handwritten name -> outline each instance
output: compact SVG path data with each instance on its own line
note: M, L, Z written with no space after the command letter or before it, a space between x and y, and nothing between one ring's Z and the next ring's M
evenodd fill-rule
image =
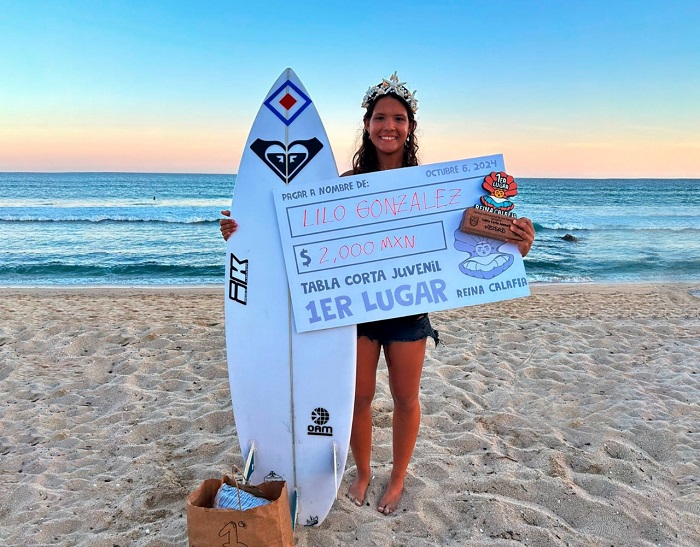
M302 212L301 222L303 227L320 226L341 222L349 216L362 220L377 220L383 218L397 218L403 216L442 210L461 205L462 188L437 188L430 191L419 191L411 193L404 193L372 199L362 199L354 203L338 203L331 207L325 206L305 207Z

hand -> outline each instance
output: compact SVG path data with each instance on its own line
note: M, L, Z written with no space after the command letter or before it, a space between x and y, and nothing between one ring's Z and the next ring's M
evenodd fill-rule
M535 238L535 231L531 220L525 216L518 219L514 219L511 225L511 231L524 239L522 241L514 240L506 240L516 244L522 256L525 257L529 251Z
M220 230L224 240L228 240L232 233L235 232L238 227L237 222L233 219L228 218L224 219L220 219L219 222L220 226ZM230 217L230 210L224 210L220 212L223 216Z

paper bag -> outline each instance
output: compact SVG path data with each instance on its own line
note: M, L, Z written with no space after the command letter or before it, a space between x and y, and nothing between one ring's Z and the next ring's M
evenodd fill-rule
M224 480L218 479L207 479L193 492L187 498L187 520L189 547L231 547L235 546L260 547L293 547L294 543L288 495L285 481L272 481L253 486L238 484L238 488L268 499L271 503L243 511L232 509L213 509L214 498Z

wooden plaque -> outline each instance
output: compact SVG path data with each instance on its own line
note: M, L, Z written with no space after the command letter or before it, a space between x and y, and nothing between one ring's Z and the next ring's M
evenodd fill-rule
M507 239L511 241L522 241L523 239L511 230L510 227L514 218L500 214L484 211L472 207L465 209L460 226L460 231L503 241Z

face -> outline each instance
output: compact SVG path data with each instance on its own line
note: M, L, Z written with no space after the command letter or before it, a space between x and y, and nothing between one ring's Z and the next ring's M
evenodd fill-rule
M491 254L491 246L489 243L485 242L479 242L475 247L475 252L477 256L485 257Z
M406 108L402 102L390 96L377 100L370 119L365 121L365 128L368 132L371 140L377 151L377 156L380 164L383 169L402 167L404 144L408 137L411 127Z

